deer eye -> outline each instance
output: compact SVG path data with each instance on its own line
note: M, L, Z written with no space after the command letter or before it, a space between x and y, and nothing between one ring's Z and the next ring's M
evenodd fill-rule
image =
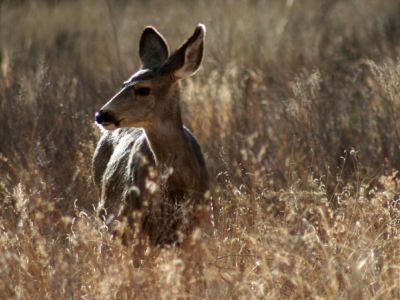
M142 96L146 96L150 94L150 88L144 87L140 87L134 90L136 96L137 95Z

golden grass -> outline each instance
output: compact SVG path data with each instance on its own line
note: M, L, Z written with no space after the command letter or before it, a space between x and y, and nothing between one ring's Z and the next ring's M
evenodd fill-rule
M242 298L295 299L400 299L400 124L400 74L398 60L400 52L399 1L324 1L316 0L294 1L122 1L3 1L0 5L0 155L0 299L143 299L199 298L214 299ZM212 180L210 203L212 226L196 231L192 237L193 243L181 248L143 249L135 242L126 247L112 237L101 220L95 218L94 207L98 200L98 192L92 183L90 163L99 132L93 124L93 114L138 66L137 43L143 26L156 25L174 48L189 35L198 21L207 25L206 54L202 70L194 77L183 82L185 96L184 109L186 122L199 139L205 153Z

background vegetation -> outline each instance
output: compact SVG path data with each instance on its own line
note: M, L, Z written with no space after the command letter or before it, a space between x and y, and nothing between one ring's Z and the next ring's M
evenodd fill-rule
M0 1L0 299L142 299L200 298L213 299L241 298L320 299L400 299L400 97L400 3L396 0L312 0L136 1ZM206 54L202 69L196 76L183 82L185 93L184 110L186 123L194 132L203 147L212 179L211 206L212 226L202 229L203 235L192 248L150 249L144 254L137 253L135 245L122 246L95 216L94 209L99 197L91 179L90 162L99 133L93 121L93 114L119 87L122 81L138 68L138 40L144 26L151 24L159 28L174 49L190 35L199 21L207 25Z

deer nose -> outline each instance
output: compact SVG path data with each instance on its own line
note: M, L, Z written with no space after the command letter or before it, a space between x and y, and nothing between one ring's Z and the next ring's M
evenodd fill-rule
M114 123L114 120L112 116L106 111L104 111L100 110L100 111L95 113L95 120L98 124L107 123Z

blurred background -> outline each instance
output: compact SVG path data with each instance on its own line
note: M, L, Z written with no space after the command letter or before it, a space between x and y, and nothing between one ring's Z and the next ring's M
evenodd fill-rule
M158 297L166 290L178 297L191 294L181 286L187 284L201 298L258 297L294 299L319 297L326 298L399 297L398 271L390 268L399 264L398 236L399 223L400 116L400 2L396 0L225 0L217 1L169 0L130 1L124 0L2 0L0 4L0 217L0 251L6 254L0 265L0 298L32 295L68 298L103 295L107 300L112 290L116 299L129 294L133 281L141 287L137 290ZM178 270L174 258L160 259L144 273L131 273L129 254L105 236L93 217L99 196L92 180L91 159L100 133L94 122L94 114L120 87L122 82L139 68L138 43L144 26L153 25L166 37L172 51L190 36L198 23L205 23L207 30L204 61L201 70L193 77L182 81L184 121L199 141L205 154L212 182L211 193L213 228L204 248L191 257L202 269L164 284L167 270ZM140 276L147 279L149 291L145 289ZM19 289L8 289L11 283L19 284ZM112 288L112 277L119 280ZM218 257L219 253L235 255Z
M156 26L167 39L171 49L176 49L192 32L197 23L202 22L207 26L206 52L202 70L194 77L184 81L184 119L203 145L212 176L229 173L230 178L250 186L259 181L274 188L286 187L309 176L322 177L328 187L335 186L337 173L345 178L356 173L368 181L384 171L400 167L399 144L399 69L398 65L400 24L400 5L398 1L322 1L316 0L294 1L122 1L39 1L2 1L0 16L0 168L2 175L0 193L5 194L19 183L35 192L45 193L69 207L75 198L86 207L95 200L86 193L93 188L90 178L90 160L99 133L93 123L93 113L117 91L122 81L139 68L138 41L143 28L148 25Z

